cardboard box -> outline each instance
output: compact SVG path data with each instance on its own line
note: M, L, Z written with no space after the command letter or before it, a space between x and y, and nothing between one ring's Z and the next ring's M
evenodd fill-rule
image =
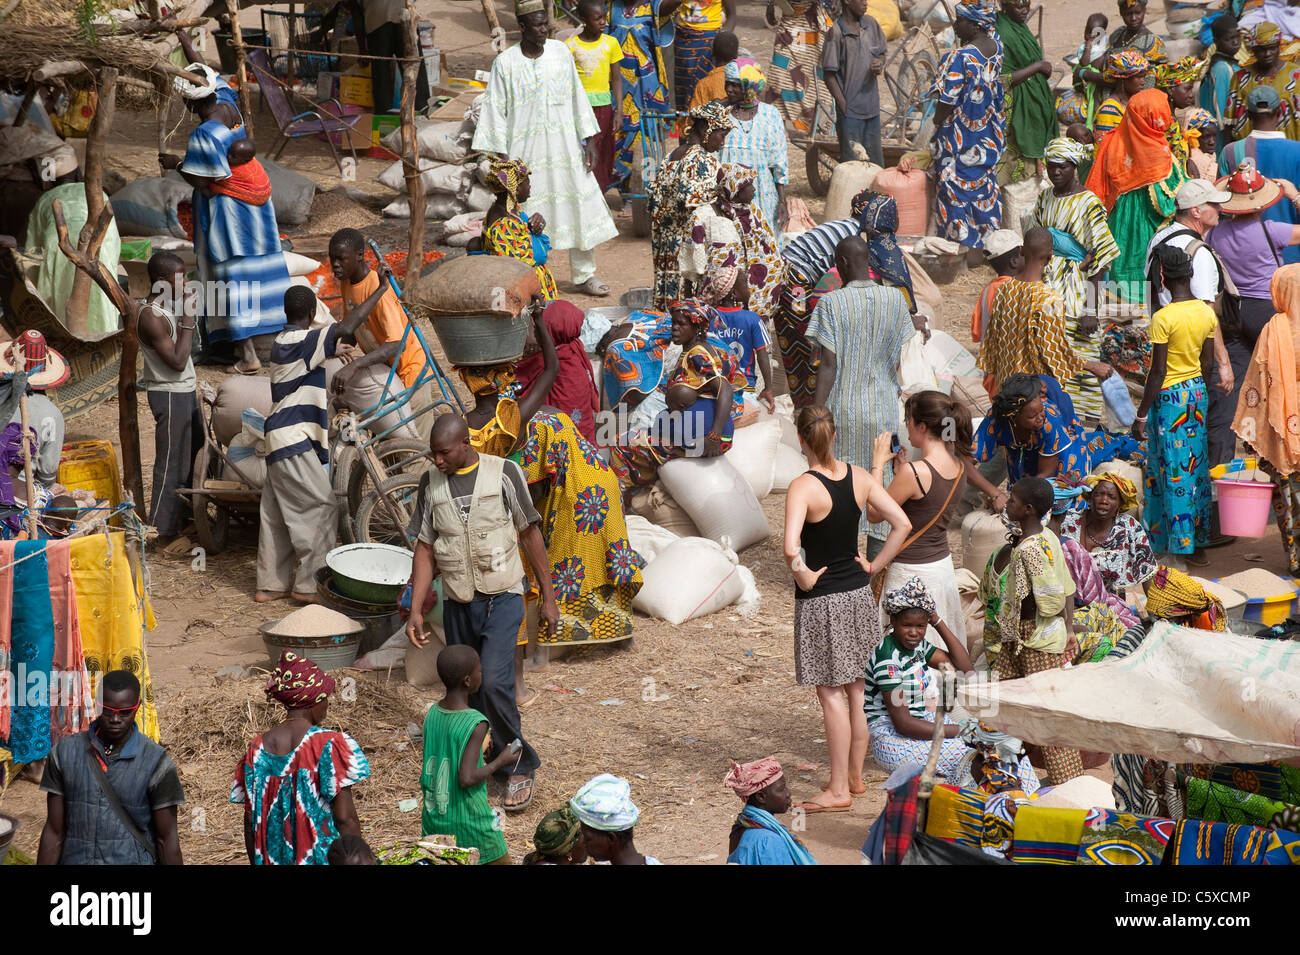
M345 107L345 114L342 118L346 120L355 117L356 121L349 130L317 134L316 138L322 141L331 140L346 154L349 150L349 140L352 149L359 154L367 154L371 146L371 127L373 114L366 112L356 112L357 107ZM332 116L333 104L322 104L319 111L328 119Z
M342 74L334 71L321 71L318 75L316 94L317 101L322 101L339 98L340 92L341 78Z
M476 90L457 93L443 105L427 115L429 119L436 122L453 121L460 121L464 119L464 115L476 97L481 94L482 90Z
M359 155L364 154L372 147L371 130L373 114L368 112L363 112L358 116L356 124L346 133L351 146ZM345 139L342 149L346 151L348 143Z
M342 103L360 106L368 110L374 110L373 90L369 66L356 70L347 72L341 75L338 98Z

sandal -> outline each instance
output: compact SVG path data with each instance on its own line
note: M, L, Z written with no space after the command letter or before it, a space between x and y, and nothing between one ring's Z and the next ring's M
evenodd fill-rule
M534 776L530 774L508 782L502 806L506 812L519 812L525 810L529 805L533 797ZM512 803L511 799L521 792L527 792L523 800Z
M610 289L608 285L595 277L592 277L585 282L575 287L575 290L581 293L599 297L604 297L610 295Z
M853 807L849 806L829 806L815 801L815 799L799 803L798 809L802 811L807 815L822 813L831 813L848 812Z

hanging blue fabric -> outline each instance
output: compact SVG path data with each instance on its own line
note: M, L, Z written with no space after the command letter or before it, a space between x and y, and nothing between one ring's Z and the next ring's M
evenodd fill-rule
M54 625L44 541L20 541L15 546L13 557L14 563L9 569L13 579L11 618L11 652L9 666L12 676L15 701L19 704L12 707L9 739L5 741L16 764L25 764L47 757L51 747L50 676L53 670L54 640Z

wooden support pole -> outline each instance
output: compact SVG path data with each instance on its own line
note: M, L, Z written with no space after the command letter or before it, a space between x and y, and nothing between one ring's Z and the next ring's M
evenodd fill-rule
M61 202L54 200L52 207L60 251L107 295L121 315L123 328L118 388L119 410L119 434L122 448L124 489L132 498L134 506L141 520L146 520L138 427L138 398L136 380L136 365L138 358L138 305L117 282L116 275L99 261L98 252L112 218L111 206L105 205L94 223L86 251L79 250L71 242Z
M33 472L33 465L30 444L28 437L29 425L29 414L27 397L25 393L20 396L20 412L22 435L21 444L24 463L27 513L26 524L29 539L33 540L37 539L37 523L35 505L36 499Z
M104 158L108 147L107 138L113 124L115 111L115 95L118 72L115 68L104 67L96 75L97 107L88 132L85 155L84 186L87 204L87 219L81 230L76 242L77 249L84 254L91 253L90 244L93 228L105 206L103 187ZM75 337L84 338L88 331L87 321L92 287L91 276L78 271L64 307L64 315L69 332ZM98 243L93 253L98 254Z
M410 215L407 267L404 291L409 290L419 277L423 260L423 246L425 230L425 189L420 172L418 145L415 125L418 72L425 65L418 57L420 51L413 0L407 0L403 16L406 51L402 66L401 129Z
M239 87L238 93L241 113L247 138L254 139L254 124L248 73L248 58L246 49L243 43L242 30L239 21L238 0L225 0L230 21L231 43L237 54L237 75Z
M505 49L505 33L500 24L494 5L494 0L479 0L489 28L489 34L493 41L493 50L499 53Z

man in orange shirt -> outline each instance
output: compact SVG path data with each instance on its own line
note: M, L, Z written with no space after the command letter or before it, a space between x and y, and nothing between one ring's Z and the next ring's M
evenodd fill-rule
M382 296L356 337L365 353L353 359L333 377L333 391L342 395L343 403L354 412L364 412L392 393L413 384L425 366L425 352L414 335L404 338L408 322L407 316L395 292L390 288ZM367 265L364 255L364 238L358 230L346 228L335 233L330 239L329 254L332 271L341 289L345 309L350 309L377 290L381 277ZM430 384L425 383L411 397L406 408L391 413L370 426L371 432L382 432L432 403ZM427 438L434 415L426 414L413 421L405 421L390 437ZM384 389L395 360L401 384L394 380L385 396Z

